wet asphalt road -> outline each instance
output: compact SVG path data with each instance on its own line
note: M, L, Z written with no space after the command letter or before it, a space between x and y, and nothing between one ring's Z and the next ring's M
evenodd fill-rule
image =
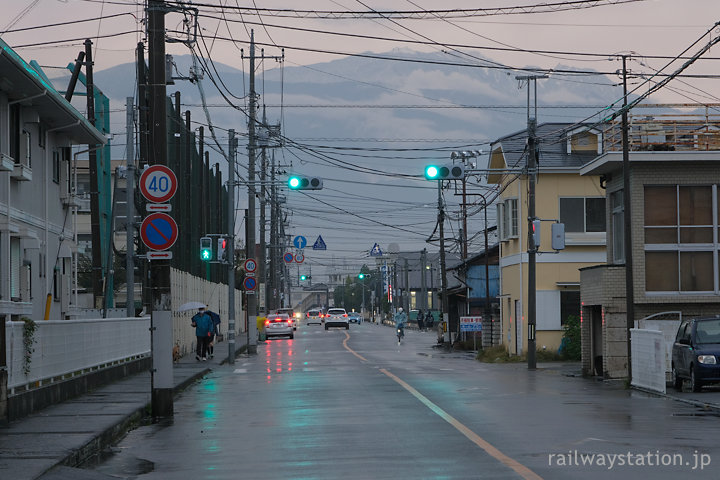
M56 471L45 480L65 478L210 479L532 479L720 478L719 417L696 407L591 380L566 376L558 365L529 372L524 364L491 365L478 363L463 354L444 354L433 348L434 334L409 331L403 344L398 346L392 329L365 323L346 330L325 330L318 326L300 326L294 340L278 339L259 344L257 356L240 356L234 365L222 366L175 399L175 418L170 424L142 426L128 433L111 454L80 472L70 469ZM593 455L594 466L583 465L583 455Z

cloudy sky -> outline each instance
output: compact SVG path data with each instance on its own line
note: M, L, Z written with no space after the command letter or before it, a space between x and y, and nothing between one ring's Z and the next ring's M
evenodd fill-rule
M448 0L442 3L426 0L310 0L302 1L205 0L192 3L200 9L199 24L204 41L203 50L216 61L242 70L241 49L248 55L249 30L254 30L256 42L270 55L278 55L285 48L285 67L306 66L333 71L326 81L352 80L360 92L364 82L376 85L382 81L366 69L370 68L392 79L393 85L383 84L384 96L373 96L373 102L429 104L434 84L439 91L451 84L454 92L481 93L495 99L495 104L524 103L522 91L492 91L497 82L473 82L474 71L496 78L526 74L524 67L605 72L598 85L619 81L620 54L633 54L628 66L633 72L647 76L657 70L670 73L681 64L670 60L688 50L687 57L720 33L713 23L720 20L720 3L716 0L605 0L571 2L520 0ZM144 40L144 2L121 0L0 0L3 5L2 38L27 60L35 59L49 71L73 61L87 36L94 41L95 70L105 70L119 64L134 62L134 45ZM343 230L357 223L351 235L333 235L327 227L317 231L318 219L304 225L299 215L294 215L294 225L312 241L320 230L329 245L345 244L333 253L357 264L376 240L384 246L395 241L404 249L421 249L434 223L436 194L426 184L411 193L398 189L399 178L392 189L374 190L364 186L353 192L355 200L340 200L340 192L327 191L325 198L351 216L339 224ZM653 95L654 102L677 103L720 102L716 79L698 77L718 74L720 51L719 45L685 71L688 76L672 82L669 87ZM372 60L339 66L338 60L352 54L388 54L397 59L410 57L410 51L430 53L435 61L485 67L460 71L446 67L414 71L408 78L396 78L389 61ZM341 136L347 138L388 136L398 138L397 116L366 114ZM587 101L582 92L550 88L543 91L542 103L582 104ZM431 136L436 125L419 115L413 119L418 138ZM482 127L483 117L475 112L454 110L448 114L465 117L465 126ZM183 17L175 12L167 15L166 27L181 36ZM168 54L187 55L189 50L182 43L168 44ZM299 103L318 102L317 98L294 96L288 91L284 100ZM445 10L479 9L462 15L422 11L441 8ZM455 132L442 132L449 138L468 138L468 132L460 128ZM417 12L400 18L393 14L365 15L371 12ZM383 169L383 160L353 159ZM630 85L641 93L648 87L635 78ZM288 83L302 81L302 69L296 69ZM323 81L314 69L305 72L313 82ZM342 111L323 111L326 118L338 117ZM307 208L322 211L323 206L306 201ZM280 101L279 91L266 94L272 101ZM394 198L401 202L393 210L387 207ZM404 225L403 229L387 229L386 224ZM372 218L373 226L353 213ZM260 16L253 12L256 5L264 10ZM410 235L407 230L419 230L421 234ZM124 114L118 116L119 126L124 120Z

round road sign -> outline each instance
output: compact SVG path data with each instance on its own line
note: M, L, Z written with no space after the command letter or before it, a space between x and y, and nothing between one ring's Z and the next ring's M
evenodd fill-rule
M177 188L177 179L173 171L165 165L153 165L144 170L141 175L139 185L142 194L148 201L158 203L166 202L172 198L176 192Z
M255 272L257 268L257 264L254 258L249 258L245 260L243 268L248 273L253 273Z
M293 261L294 257L292 253L288 252L289 253L285 253L283 258L285 262L286 263L290 263Z
M255 277L245 277L243 281L243 286L246 291L251 291L256 289L257 283Z
M304 259L304 254L299 252L295 256L295 261L298 263L303 263Z
M158 212L147 216L143 221L140 229L140 233L143 243L149 248L153 250L160 251L168 249L174 244L178 237L178 228L176 222L172 217L165 213Z

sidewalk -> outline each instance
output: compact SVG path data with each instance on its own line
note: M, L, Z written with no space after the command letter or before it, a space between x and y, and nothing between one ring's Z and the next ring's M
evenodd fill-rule
M0 427L0 478L18 480L37 479L53 467L61 465L75 466L110 445L133 425L147 419L151 398L150 372L142 372L67 401L49 407L29 416L13 422L7 427ZM174 364L173 373L175 395L216 367L227 362L228 342L222 342L215 346L215 357L199 363L193 354L186 355ZM245 351L246 336L242 333L236 340L236 355Z

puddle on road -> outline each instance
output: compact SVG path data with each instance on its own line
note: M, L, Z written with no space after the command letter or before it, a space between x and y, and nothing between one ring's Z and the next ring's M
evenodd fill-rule
M672 416L675 417L713 417L720 418L720 413L711 411L700 411L702 412L682 413L673 413Z
M108 475L123 478L132 478L149 473L154 471L154 463L125 453L121 449L115 448L107 448L86 461L80 468L87 470L93 470Z

